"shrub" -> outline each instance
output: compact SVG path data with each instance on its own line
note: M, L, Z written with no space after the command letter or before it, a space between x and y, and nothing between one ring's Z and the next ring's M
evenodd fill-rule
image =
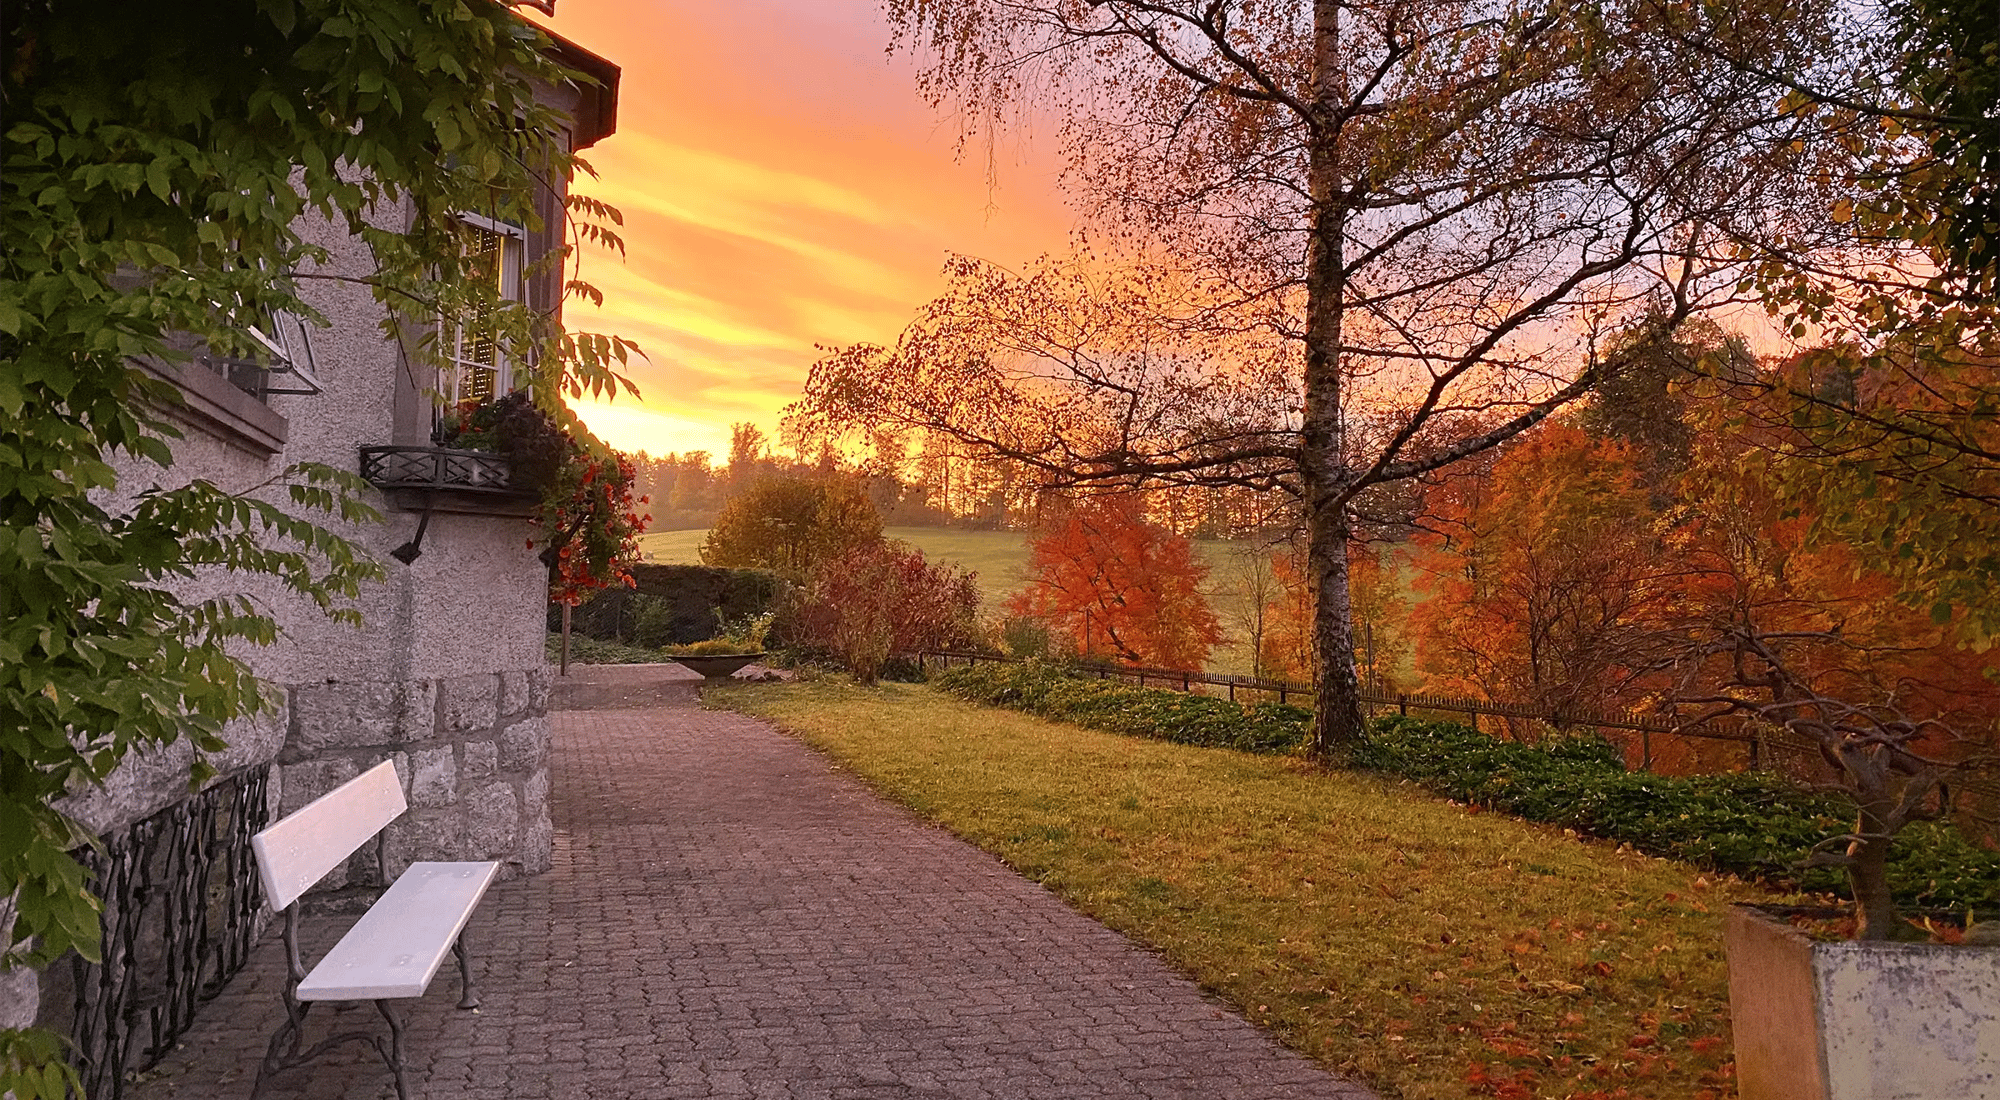
M863 683L875 682L892 654L956 647L975 639L978 594L972 573L948 565L928 563L920 550L900 542L884 541L858 547L822 564L805 585L789 598L770 630L775 640L808 656L829 655Z
M1455 723L1392 716L1373 721L1369 735L1348 759L1352 766L1409 779L1442 796L1629 845L1640 851L1750 878L1826 893L1843 889L1846 875L1840 868L1803 866L1814 847L1848 832L1853 810L1844 796L1805 790L1777 776L1761 772L1685 777L1628 771L1617 748L1597 736L1563 737L1532 745L1500 740ZM931 677L938 688L972 701L1015 709L1096 729L1187 744L1268 753L1290 752L1304 744L1311 711L1283 704L1238 705L1222 699L1084 678L1060 665L1031 661L948 669ZM1919 823L1899 834L1891 850L1890 877L1898 904L1988 912L2000 910L2000 854L1978 847L1945 823Z
M1152 737L1175 743L1269 753L1291 752L1304 743L1311 712L1299 707L1277 704L1242 705L1208 696L1134 687L1118 681L1085 679L1054 663L1032 661L1018 664L997 663L945 670L931 678L938 687L964 699L1007 707L1110 732Z
M745 637L757 618L768 614L779 598L784 585L775 574L763 570L643 563L631 567L635 587L599 590L573 610L574 633L649 646L694 642L718 636ZM549 620L550 630L560 629L560 613L552 608Z
M685 655L689 656L742 654L749 651L736 639L718 638L686 644L668 646L665 651L670 655Z
M1005 652L1015 657L1048 659L1057 656L1061 649L1061 641L1046 622L1029 616L1014 615L1000 621L997 632L999 641Z

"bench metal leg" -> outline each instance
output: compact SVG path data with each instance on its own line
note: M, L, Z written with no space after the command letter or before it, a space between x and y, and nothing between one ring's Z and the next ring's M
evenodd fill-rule
M383 1051L379 1039L375 1044L378 1052L383 1054L393 1074L399 1100L411 1100L403 1060L403 1026L390 1001L377 999L374 1003L389 1025L391 1034L388 1051Z
M465 932L462 931L453 944L453 950L458 962L461 973L462 995L458 1007L462 1009L477 1009L481 1003L473 984L469 956L465 941Z
M287 996L287 1019L274 1034L259 1068L251 1094L251 1100L259 1100L270 1076L300 1062L300 1047L303 1036L303 1023L312 1003L295 1001Z

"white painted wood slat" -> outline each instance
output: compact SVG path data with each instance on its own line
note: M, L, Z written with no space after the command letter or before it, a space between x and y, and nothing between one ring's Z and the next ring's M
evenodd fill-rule
M407 804L392 761L385 761L254 836L252 844L268 900L276 911L284 909L405 810Z
M414 997L422 995L500 867L497 862L436 862L413 864L326 955L299 986L296 995L303 1001L350 1000Z

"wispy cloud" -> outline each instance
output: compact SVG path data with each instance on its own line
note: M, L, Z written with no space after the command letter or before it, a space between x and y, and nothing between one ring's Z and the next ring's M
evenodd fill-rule
M985 167L956 162L952 131L918 98L909 64L883 55L889 34L872 4L815 0L743 0L728 4L570 0L555 28L623 65L620 131L587 155L601 178L580 180L577 188L622 208L629 258L586 257L583 274L608 295L603 309L571 305L571 326L622 333L639 341L651 358L631 370L643 399L579 409L596 430L621 447L661 452L726 448L729 423L747 418L773 428L777 410L796 396L818 344L892 340L917 306L942 289L939 274L947 252L965 252L1011 263L1062 245L1068 224L1046 162L1007 145L1001 192L989 190Z

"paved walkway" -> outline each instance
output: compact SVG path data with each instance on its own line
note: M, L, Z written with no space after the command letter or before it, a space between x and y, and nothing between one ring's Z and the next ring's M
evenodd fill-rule
M493 889L471 928L485 1007L475 1014L454 1009L456 976L448 965L429 996L408 1007L412 1085L424 1100L503 1100L740 1097L851 1100L918 1098L1370 1100L1370 1094L1289 1052L1126 939L1081 916L992 858L878 799L802 745L752 718L699 710L689 683L659 684L657 671L586 674L555 721L553 808L557 833L552 871ZM246 1097L264 1041L279 1019L280 943L275 935L136 1096L141 1100ZM352 1044L311 1067L277 1078L271 1098L392 1098L387 1071Z

